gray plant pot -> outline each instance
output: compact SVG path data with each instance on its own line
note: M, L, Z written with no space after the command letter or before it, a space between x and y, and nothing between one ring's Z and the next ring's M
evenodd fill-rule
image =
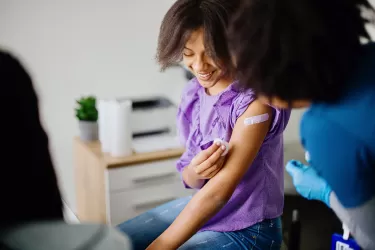
M98 124L97 122L87 121L79 121L79 125L80 135L81 140L88 142L89 141L94 141L98 140Z

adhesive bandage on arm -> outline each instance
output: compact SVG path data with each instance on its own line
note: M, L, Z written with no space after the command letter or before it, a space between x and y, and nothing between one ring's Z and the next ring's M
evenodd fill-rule
M214 143L220 142L222 146L223 145L225 146L225 150L222 154L222 156L224 156L228 153L229 149L229 143L219 138L216 138L214 141Z
M246 118L245 117L244 124L247 126L256 124L264 122L268 120L269 118L269 114L267 113L265 114L259 115Z

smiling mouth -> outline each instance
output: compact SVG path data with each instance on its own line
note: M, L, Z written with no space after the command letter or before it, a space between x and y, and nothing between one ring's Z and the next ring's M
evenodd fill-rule
M198 78L201 80L206 81L210 79L214 72L215 71L210 71L212 72L203 72L197 73Z

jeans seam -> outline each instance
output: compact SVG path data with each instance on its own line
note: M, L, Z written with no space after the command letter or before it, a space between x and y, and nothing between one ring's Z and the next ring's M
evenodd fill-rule
M254 246L256 246L257 239L259 236L260 232L260 228L261 224L258 224L257 231L257 235L256 235L254 243L251 249L252 250L254 249Z

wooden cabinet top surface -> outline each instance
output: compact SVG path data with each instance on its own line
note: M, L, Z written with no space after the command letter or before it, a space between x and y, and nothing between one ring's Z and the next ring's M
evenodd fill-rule
M96 159L103 161L104 165L108 168L113 168L122 167L126 166L133 165L154 161L180 157L183 154L184 150L183 148L172 149L168 150L158 151L147 153L134 153L131 155L126 157L122 157L116 158L111 156L107 153L103 153L101 150L101 146L99 141L91 142L83 142L80 138L76 137L74 140L74 143L78 144L89 152L95 155Z

